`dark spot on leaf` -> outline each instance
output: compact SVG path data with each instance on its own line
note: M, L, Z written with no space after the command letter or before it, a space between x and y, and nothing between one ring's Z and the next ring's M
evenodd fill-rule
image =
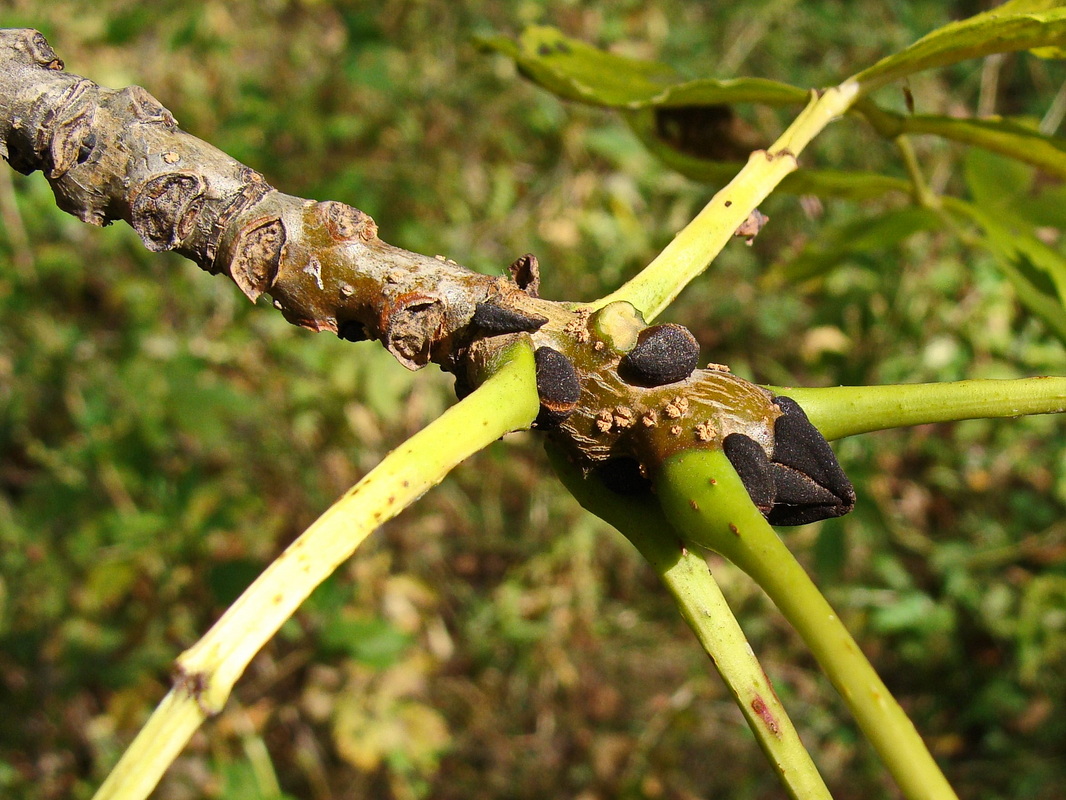
M762 137L726 105L690 105L655 108L656 135L664 142L676 150L695 157L715 161L735 161L745 159L750 152L767 146Z

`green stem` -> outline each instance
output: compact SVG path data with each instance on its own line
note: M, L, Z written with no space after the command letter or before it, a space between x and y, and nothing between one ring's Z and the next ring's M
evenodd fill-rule
M267 568L200 641L178 658L176 683L95 795L96 800L141 800L147 796L199 725L208 717L221 712L233 686L249 662L315 588L355 551L370 533L418 499L463 460L510 431L527 428L539 411L531 349L523 344L506 353L503 365L479 388L397 448L323 514Z
M665 309L692 280L702 273L733 236L736 230L785 177L797 168L797 158L808 143L832 121L846 112L857 96L858 86L849 81L816 95L789 127L768 150L752 152L746 165L668 245L645 269L617 290L586 307L594 310L616 301L629 301L650 321Z
M1024 415L1066 412L1066 377L1048 377L1018 379L986 379L941 383L853 387L804 388L800 387L768 387L772 392L789 396L800 404L812 422L826 438L831 440L866 432L904 426L969 419L1015 417Z
M745 488L721 450L694 450L680 453L664 461L654 483L666 516L687 541L719 552L749 574L767 593L805 642L852 712L855 719L909 800L955 800L955 795L916 730L813 582L748 498Z
M677 603L683 617L695 634L736 701L762 749L791 797L800 800L829 799L831 795L730 609L703 557L684 548L654 499L621 496L609 491L595 479L585 479L560 451L550 445L547 449L554 469L567 488L583 506L615 527L633 543L655 570Z
M925 208L934 209L939 209L941 205L939 198L930 188L923 175L910 138L904 134L895 137L894 141L900 153L912 185L912 194L914 201Z

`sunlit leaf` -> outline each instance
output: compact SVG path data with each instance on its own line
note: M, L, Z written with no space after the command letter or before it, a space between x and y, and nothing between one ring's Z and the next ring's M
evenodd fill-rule
M526 76L543 87L564 98L602 106L633 108L652 106L704 106L748 102L775 105L802 104L809 98L806 90L780 82L761 78L711 79L686 80L673 68L662 63L631 58L607 52L567 36L551 26L532 26L525 29L517 41L501 36L481 38L479 44L511 57Z
M977 205L987 210L994 210L1010 213L1014 205L1030 191L1035 171L1031 166L979 149L973 149L968 152L963 162L963 176L970 196Z
M669 65L630 58L603 51L546 26L527 27L517 41L502 37L483 38L481 44L511 57L526 77L562 98L595 105L624 109L636 115L630 122L648 147L665 160L674 152L708 161L743 160L749 152L767 145L769 141L735 114L731 106L738 103L757 103L775 106L804 103L808 98L807 90L769 79L751 78L686 80ZM717 178L728 177L727 171L720 171Z
M1008 0L1003 4L983 13L981 16L997 14L1020 14L1047 11L1066 7L1066 3L1061 0ZM1061 58L1065 55L1063 48L1055 47L1047 47L1045 48L1035 48L1031 50L1033 54L1043 58Z
M994 255L1000 268L1013 284L1020 300L1034 313L1041 318L1060 339L1066 339L1066 257L1037 238L1032 232L1018 222L1004 222L974 204L952 198L945 202L946 208L976 224L985 233L980 243Z
M482 38L480 44L511 57L524 75L560 97L592 104L618 107L646 103L666 88L681 81L681 77L673 68L659 63L628 58L603 51L578 40L567 37L557 29L547 26L532 26L525 29L517 41L502 36Z
M1019 13L1026 4L1011 5L1009 12L998 9L947 25L929 34L902 51L885 58L854 76L865 93L917 72L995 53L1038 49L1042 56L1062 55L1062 49L1066 44L1066 9L1058 6L1042 12Z
M992 151L1038 167L1060 178L1066 178L1066 139L1042 135L1037 131L1014 120L1002 118L968 119L934 115L904 115L878 110L876 126L883 134L893 136L903 134L933 135Z

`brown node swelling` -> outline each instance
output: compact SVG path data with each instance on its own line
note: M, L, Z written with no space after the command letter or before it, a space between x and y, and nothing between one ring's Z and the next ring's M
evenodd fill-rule
M693 335L683 326L675 324L664 324L645 328L638 336L636 344L621 360L618 366L619 373L624 380L635 385L653 387L679 382L689 377L695 369L699 359L699 344Z

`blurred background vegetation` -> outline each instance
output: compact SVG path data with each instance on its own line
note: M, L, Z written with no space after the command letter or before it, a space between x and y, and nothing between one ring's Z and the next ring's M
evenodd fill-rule
M450 378L430 370L410 375L372 342L354 345L300 330L179 258L147 253L127 226L95 230L56 210L44 180L2 168L0 187L0 796L33 800L88 798L168 686L170 664L281 549L381 456L452 402ZM594 299L645 265L713 192L657 165L611 112L566 104L522 81L509 60L477 51L471 37L545 23L615 52L662 60L693 76L762 76L810 86L829 85L949 20L984 9L980 2L765 0L751 3L387 0L375 4L281 0L139 3L5 0L0 25L40 28L72 70L113 88L140 83L172 110L182 126L251 165L286 193L349 202L374 216L386 241L495 273L527 250L540 256L548 298ZM584 514L552 479L534 436L513 435L478 456L374 538L324 586L253 663L224 713L196 737L156 793L159 798L766 798L783 796L730 699L650 572L621 537ZM1066 782L1066 451L1061 418L924 426L845 440L836 448L861 497L852 516L785 533L919 726L965 798L1057 798ZM764 281L770 267L878 207L778 197L762 208L773 220L749 249L736 242L667 315L692 327L711 359L763 383L821 385L1065 374L1064 345L1026 313L987 255L967 249L953 233L921 233L892 248L870 246L815 283L786 287ZM741 574L716 562L716 572L835 794L840 799L897 796L825 680L762 595ZM1066 78L1062 65L1019 55L916 77L908 85L921 112L994 112L1042 117ZM892 149L855 121L844 121L815 143L805 163L904 174ZM934 188L974 195L975 157L952 145L916 139L920 160ZM1057 243L1062 226L1050 218L1041 234ZM779 118L752 119L772 133Z

